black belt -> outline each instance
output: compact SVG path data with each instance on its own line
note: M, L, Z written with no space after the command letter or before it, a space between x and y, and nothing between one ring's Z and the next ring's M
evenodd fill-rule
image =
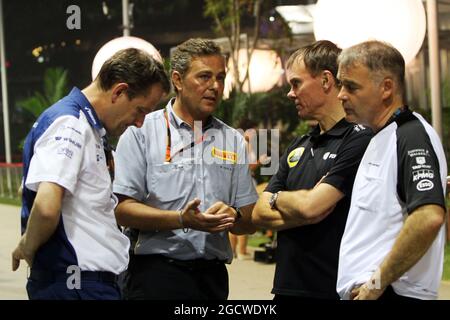
M132 254L134 255L130 255L130 260L134 260L136 262L142 262L154 260L161 260L171 264L190 269L201 269L210 268L218 265L222 265L226 262L218 259L201 259L183 260L175 259L158 254L140 255Z
M68 278L75 275L77 273L67 273L63 271L47 271L41 270L31 269L29 279L36 281L43 282L66 282ZM90 281L109 282L113 283L117 282L118 276L112 272L100 271L80 271L80 281Z

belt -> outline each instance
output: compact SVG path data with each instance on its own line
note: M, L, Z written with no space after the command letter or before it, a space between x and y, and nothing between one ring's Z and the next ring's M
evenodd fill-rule
M66 282L69 277L76 276L76 273L67 273L63 271L50 271L31 269L29 279L36 281L43 282ZM100 271L80 271L80 282L87 281L109 282L113 283L117 282L118 276L112 272Z
M130 259L137 262L141 262L155 260L161 260L171 264L190 269L201 269L210 268L214 266L222 265L226 262L218 259L201 259L183 260L175 259L158 254L151 254L149 255L130 255Z

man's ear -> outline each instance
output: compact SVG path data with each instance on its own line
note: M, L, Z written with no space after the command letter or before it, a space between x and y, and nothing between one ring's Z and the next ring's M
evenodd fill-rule
M385 100L390 98L393 97L394 86L394 82L392 78L388 77L387 77L382 81L381 85L382 95L382 99Z
M171 75L171 79L174 86L177 90L178 92L182 90L182 78L181 74L177 71L173 71Z
M128 98L127 92L129 87L130 86L126 83L118 83L113 85L112 90L111 102L114 103L116 102L118 98L122 95L127 95Z
M324 70L321 75L321 83L324 90L327 91L335 84L334 78L331 72L327 70Z

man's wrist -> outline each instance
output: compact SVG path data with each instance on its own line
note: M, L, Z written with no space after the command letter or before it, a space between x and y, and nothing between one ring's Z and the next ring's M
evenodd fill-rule
M235 207L231 206L231 208L235 210L235 222L241 219L242 218L242 214L239 208L237 207Z
M33 246L34 244L29 241L27 241L27 234L25 233L22 237L19 243L19 247L22 252L25 256L34 256L34 254L37 249L37 247Z
M178 212L179 216L179 223L184 233L187 233L189 230L189 228L187 228L183 219L183 210L179 210Z

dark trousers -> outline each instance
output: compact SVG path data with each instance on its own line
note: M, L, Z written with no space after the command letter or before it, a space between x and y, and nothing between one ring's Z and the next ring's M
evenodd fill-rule
M28 296L30 300L120 300L121 296L119 288L116 282L117 277L113 274L108 272L81 272L81 277L79 289L75 288L71 289L67 284L67 280L70 275L63 272L37 271L32 270L26 286Z
M184 261L172 259L159 255L130 255L130 263L124 279L124 299L131 300L226 300L229 292L228 279L228 274L224 262L217 260L210 260L200 259Z

